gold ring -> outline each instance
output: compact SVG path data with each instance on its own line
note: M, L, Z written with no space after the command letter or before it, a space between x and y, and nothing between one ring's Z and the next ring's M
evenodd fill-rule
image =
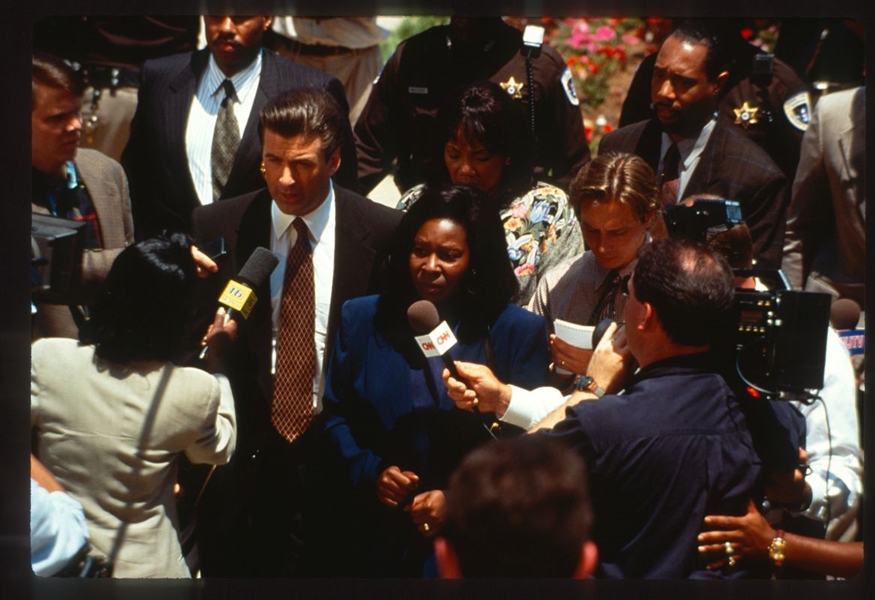
M724 545L725 549L725 553L729 556L731 561L734 552L733 547L731 543L728 540Z
M422 526L424 532L428 533L430 530L429 524L428 523L424 523Z
M728 561L728 565L729 567L733 567L736 565L737 561L735 556L729 556Z

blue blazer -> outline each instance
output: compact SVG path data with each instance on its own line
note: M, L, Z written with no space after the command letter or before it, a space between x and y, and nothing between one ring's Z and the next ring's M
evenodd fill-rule
M417 357L404 357L374 326L378 296L369 296L345 302L329 368L323 405L323 430L338 453L353 486L373 490L383 469L393 464L420 475L420 491L443 488L451 472L468 448L458 448L472 441L476 444L490 438L481 425L481 416L456 409L440 377L441 359L429 359L430 374L425 371ZM527 388L543 385L550 359L546 320L509 303L490 328L489 337L493 355L492 368L499 379ZM450 352L452 359L487 364L485 336L473 343L456 345ZM426 376L431 376L434 386L428 385Z
M408 513L381 505L376 496L376 485L381 472L392 464L415 473L420 477L417 493L445 488L449 476L470 449L491 439L482 424L489 415L477 415L455 408L439 375L443 364L440 358L425 359L414 344L400 352L374 326L378 296L369 296L348 301L344 305L328 373L322 413L320 417L328 469L345 489L338 497L347 499L342 512L333 516L343 542L339 545L355 564L348 576L419 577L431 573L432 541L418 533ZM550 358L545 319L509 304L490 327L489 338L492 351L491 367L500 379L525 387L542 386ZM487 364L486 331L482 337L471 343L459 343L450 350L451 358Z

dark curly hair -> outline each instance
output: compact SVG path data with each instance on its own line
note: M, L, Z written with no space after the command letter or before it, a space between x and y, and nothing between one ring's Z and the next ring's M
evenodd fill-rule
M450 179L444 159L444 148L447 142L454 139L460 127L468 140L480 142L489 152L500 154L508 158L510 163L503 170L499 186L501 195L499 199L502 204L506 203L528 191L533 183L535 157L534 152L535 142L524 108L515 101L496 83L485 81L471 84L449 99L441 108L438 115L438 134L433 152L434 173L430 183L448 183Z
M444 316L460 320L459 338L468 340L479 338L518 291L519 286L508 257L504 235L497 209L480 190L469 186L428 186L404 216L394 234L390 249L383 293L379 301L376 322L378 330L392 339L394 333L402 332L400 339L412 339L405 312L413 302L420 299L415 289L409 267L409 259L415 236L425 222L435 219L450 219L465 228L470 254L469 270L452 306L447 309L453 314Z
M196 277L196 268L191 252L191 242L186 234L173 233L160 237L144 240L126 248L116 258L106 279L100 289L89 320L80 333L80 342L95 345L97 356L115 363L123 364L136 360L176 360L183 352L193 314L192 288Z

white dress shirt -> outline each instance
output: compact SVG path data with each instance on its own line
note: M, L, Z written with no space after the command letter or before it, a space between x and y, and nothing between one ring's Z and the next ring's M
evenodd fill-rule
M684 139L677 142L680 158L678 169L679 178L678 183L678 196L675 203L678 203L686 197L684 193L687 184L698 163L704 149L710 138L715 126L716 118L710 120L702 129L697 138ZM663 132L660 153L661 157L656 174L662 173L664 157L668 149L674 142L667 133Z
M321 400L325 385L325 367L328 359L325 355L334 270L336 209L334 199L335 194L331 183L326 199L316 210L302 217L310 233L314 274L315 296L315 329L316 367L313 380L313 406L315 414L321 410ZM271 372L275 372L277 338L280 322L280 310L287 255L297 239L297 231L290 225L298 217L281 212L274 201L271 207L271 251L280 256L279 264L272 274L270 281L273 331L272 344Z
M234 114L238 124L238 133L242 136L251 112L260 79L262 60L262 55L260 51L256 59L247 67L229 78L219 69L211 53L207 68L197 86L189 114L185 135L186 152L193 183L199 199L202 205L213 203L211 159L213 136L219 109L225 93L221 86L225 79L230 79L234 86L236 97L233 101Z

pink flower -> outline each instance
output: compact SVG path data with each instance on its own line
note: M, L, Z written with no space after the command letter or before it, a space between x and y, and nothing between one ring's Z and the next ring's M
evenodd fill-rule
M640 43L640 39L636 35L629 33L625 33L621 38L624 43L630 45L635 45Z
M567 37L566 44L576 49L577 49L585 42L589 35L579 30L580 29L575 28L572 32L571 36Z
M512 206L510 211L512 217L516 218L521 219L526 217L528 213L528 209L525 203L521 202Z
M614 39L616 37L616 33L612 28L605 25L601 25L597 30L595 34L595 38L600 41L606 41Z
M515 275L518 277L523 276L530 275L534 274L535 268L534 263L526 263L514 269Z

